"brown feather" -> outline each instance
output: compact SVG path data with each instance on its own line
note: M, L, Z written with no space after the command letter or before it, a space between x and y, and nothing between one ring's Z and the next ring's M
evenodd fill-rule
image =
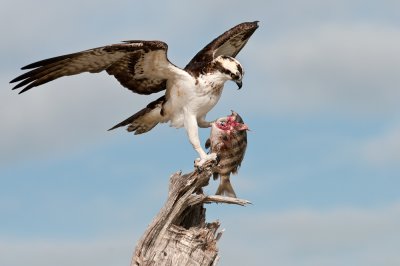
M139 65L143 65L146 60L149 65L157 63L157 64L172 65L168 60L166 55L168 46L160 41L125 41L127 42L92 49L80 52L55 57L39 61L28 65L22 68L23 70L28 69L33 69L21 75L10 81L10 83L19 82L13 89L24 87L20 93L24 92L30 89L61 77L79 74L84 72L97 73L106 70L110 75L114 75L120 82L123 86L139 94L151 94L165 89L166 82L166 78L162 79L156 77L155 73L144 73L142 68L138 68ZM161 50L165 53L165 57L162 61L154 62L147 58L150 53Z
M186 65L185 70L195 74L201 72L203 68L209 64L212 60L221 55L229 56L234 57L238 54L258 27L258 20L253 22L248 22L242 23L230 29L222 34L216 38L197 53L191 61Z
M161 107L160 115L162 115L162 107L165 102L166 100L164 95L156 100L150 103L144 108L128 118L109 129L109 131L123 126L128 126L127 130L130 132L135 132L135 134L141 134L146 132L152 129L156 124L149 126L143 125L136 123L138 121L156 108L157 108Z

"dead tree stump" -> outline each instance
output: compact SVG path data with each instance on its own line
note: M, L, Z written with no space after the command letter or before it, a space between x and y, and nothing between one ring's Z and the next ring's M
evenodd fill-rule
M170 177L169 193L167 201L153 221L148 227L136 246L132 259L131 266L176 266L190 265L203 266L216 265L219 259L218 254L217 242L222 235L222 231L216 232L221 224L217 221L206 224L204 203L220 203L237 204L243 206L251 202L245 200L234 198L219 196L210 196L204 195L202 188L207 185L212 174L211 168L216 162L210 161L205 163L201 170L196 170L188 174L183 175L179 172L174 174Z

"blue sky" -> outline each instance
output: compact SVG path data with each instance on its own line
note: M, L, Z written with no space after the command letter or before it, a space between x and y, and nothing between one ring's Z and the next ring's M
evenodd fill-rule
M207 117L213 119L226 115L232 109L239 112L251 129L248 135L249 144L242 167L232 181L239 197L250 200L253 204L247 207L211 205L207 208L208 221L219 219L225 232L220 242L220 265L399 265L400 228L400 89L400 22L398 1L198 1L171 1L159 4L133 1L43 1L1 0L0 29L2 33L0 71L1 88L0 93L0 264L9 266L92 265L129 265L135 244L166 199L168 176L179 170L190 172L195 155L183 130L160 125L146 135L134 136L123 130L106 131L112 126L134 113L159 95L145 97L132 94L106 74L86 74L60 79L20 95L10 89L9 80L22 73L18 68L37 60L131 39L155 39L167 42L169 59L182 68L205 44L239 22L260 20L260 26L238 57L245 70L243 90L237 91L234 83L227 83L221 101ZM214 194L217 184L212 182L205 192ZM200 136L204 142L210 131L203 129Z

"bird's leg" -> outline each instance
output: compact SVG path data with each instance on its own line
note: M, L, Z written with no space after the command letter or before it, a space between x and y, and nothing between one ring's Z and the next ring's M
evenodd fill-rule
M206 121L205 118L206 117L202 117L197 120L198 124L199 127L202 128L206 128L211 127L211 122Z
M197 167L201 167L206 161L211 160L216 160L216 156L217 157L215 153L207 154L205 152L202 148L200 142L198 132L198 126L196 117L192 115L185 115L184 124L186 130L188 135L189 140L193 147L198 153L200 157L200 158L196 159L195 162L195 166Z

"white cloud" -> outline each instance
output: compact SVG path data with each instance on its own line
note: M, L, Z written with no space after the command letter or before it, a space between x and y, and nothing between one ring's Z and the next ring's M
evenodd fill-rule
M85 149L87 145L107 136L108 141L113 133L106 130L142 108L148 103L151 99L136 95L120 86L117 82L104 73L96 75L85 75L69 78L64 78L34 89L18 96L17 91L5 90L0 90L0 98L4 100L0 106L1 133L0 144L0 153L1 163L18 159L36 157L42 153L55 152L59 150L77 149L81 146ZM1 80L7 80L3 76Z
M1 252L0 265L17 266L25 265L36 266L50 266L55 265L62 266L81 265L90 266L129 265L133 248L135 243L123 237L114 239L99 239L87 241L75 241L69 240L65 241L55 240L36 240L18 241L9 240L0 242L0 254Z
M360 150L361 156L367 163L375 166L384 167L391 166L391 165L400 167L400 126L392 128L373 138L367 140L363 142Z
M290 266L314 265L335 266L340 265L347 266L370 266L377 265L394 266L400 264L400 256L397 249L400 244L400 232L398 228L400 221L400 203L385 207L372 209L342 208L330 210L314 210L306 209L267 213L240 217L237 212L230 219L221 217L222 228L227 228L219 243L221 259L219 265L271 265ZM84 240L74 239L5 239L0 242L0 264L9 266L30 265L35 266L66 265L84 265L88 266L117 265L128 265L135 244L129 235Z
M400 261L398 250L400 243L400 233L398 229L400 222L400 204L396 204L387 207L374 209L362 209L346 208L320 211L316 210L291 210L284 212L278 212L238 218L221 223L227 229L222 239L221 257L222 255L221 265L278 265L282 266L291 265L322 265L326 266L347 265L351 266L386 265L398 265Z
M356 115L383 115L398 110L398 101L400 97L398 68L400 70L400 29L383 25L365 24L328 24L299 29L295 32L288 32L275 39L268 40L252 52L254 61L257 62L260 77L258 83L254 86L262 93L263 97L257 97L256 101L262 101L263 108L272 112L293 114L297 113L322 112Z

